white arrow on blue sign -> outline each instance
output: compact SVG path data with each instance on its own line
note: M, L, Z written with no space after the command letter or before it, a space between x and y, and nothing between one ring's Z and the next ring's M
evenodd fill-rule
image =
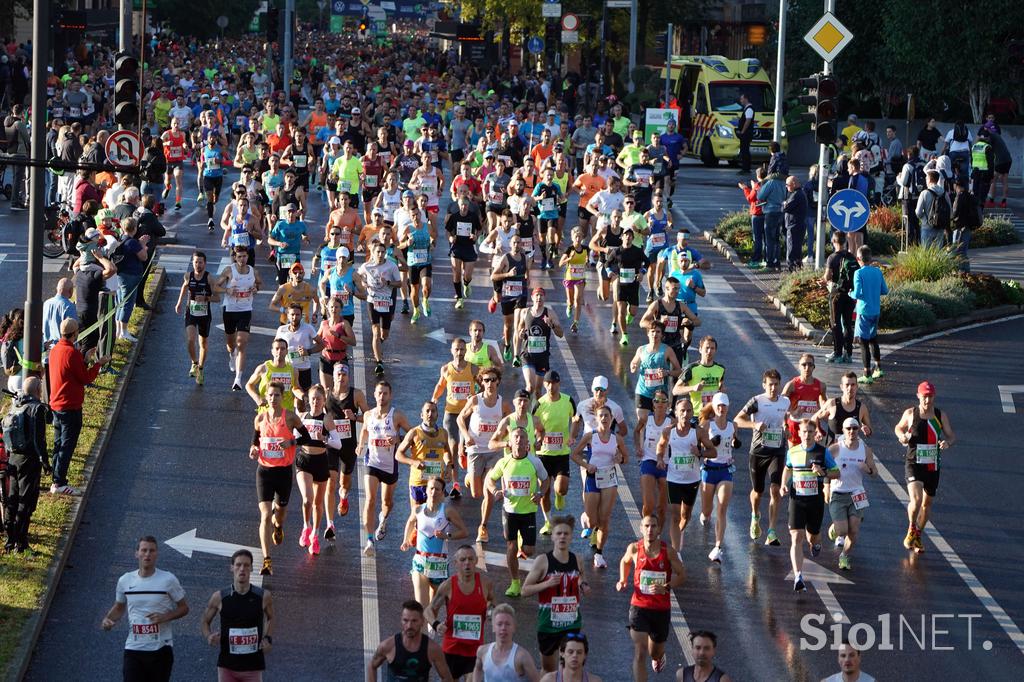
M534 36L528 40L527 44L527 48L529 52L535 54L539 54L543 52L544 44L543 40L540 37Z
M870 213L870 207L867 197L860 191L853 189L843 189L836 193L829 201L827 207L827 214L830 224L837 229L847 233L856 231L866 226Z

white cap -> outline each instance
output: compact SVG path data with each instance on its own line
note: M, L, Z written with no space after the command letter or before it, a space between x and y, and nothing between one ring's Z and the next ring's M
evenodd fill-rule
M337 252L339 257L346 260L350 257L350 250L346 247L340 247Z
M600 388L600 389L607 390L609 386L608 380L605 376L599 375L594 377L592 381L591 388L592 390Z
M860 423L855 417L849 417L844 420L843 424L843 428L860 427Z
M718 392L713 395L712 401L712 405L716 407L722 405L728 407L730 403L728 396L722 392Z

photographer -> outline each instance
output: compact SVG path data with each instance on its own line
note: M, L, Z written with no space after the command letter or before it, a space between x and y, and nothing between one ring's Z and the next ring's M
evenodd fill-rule
M25 380L23 390L15 399L3 421L3 438L9 459L7 476L9 480L9 494L5 499L6 540L5 549L9 552L29 552L28 531L30 522L38 501L42 471L51 469L47 460L47 449L45 437L46 424L52 421L52 415L49 408L41 402L41 384L38 377L30 377Z

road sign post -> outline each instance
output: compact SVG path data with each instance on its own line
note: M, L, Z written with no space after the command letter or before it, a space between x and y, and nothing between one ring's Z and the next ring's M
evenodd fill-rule
M844 189L839 191L828 200L826 213L829 221L834 228L847 233L855 232L866 225L870 212L870 206L867 196L855 189Z
M118 130L111 134L107 139L104 145L104 150L107 160L113 165L126 168L136 167L141 163L142 147L140 138L134 131L126 130Z

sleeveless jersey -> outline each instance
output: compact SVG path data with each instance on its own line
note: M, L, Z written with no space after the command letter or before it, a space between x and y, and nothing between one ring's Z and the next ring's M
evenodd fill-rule
M369 435L367 455L367 465L388 472L393 472L397 469L394 457L395 450L398 440L398 430L394 422L394 408L391 408L383 418L375 413L372 417L368 414L364 418L364 423Z
M453 363L449 362L444 365L441 372L446 384L444 411L447 414L459 414L462 410L469 398L473 393L474 381L472 364L467 362L464 368L460 370L454 368Z
M445 503L442 503L432 515L428 513L427 505L423 504L417 506L414 512L416 519L416 547L413 562L418 571L430 580L441 581L449 577L448 541L443 537L439 538L435 536L436 531L447 531L449 522L446 516Z
M253 293L251 289L255 288L255 273L252 266L248 266L248 271L244 274L240 273L236 265L233 262L230 266L230 273L227 288L236 289L234 293L226 296L222 309L227 312L251 312L253 308Z
M660 424L657 423L653 412L647 416L647 420L645 426L642 447L642 461L657 461L657 445L664 431L673 425L673 418L667 414Z
M863 439L858 439L857 448L848 448L844 439L838 439L838 451L835 460L839 470L839 478L831 483L831 492L853 493L863 491L863 472L860 467L866 460L866 448Z
M533 412L534 416L538 418L544 429L544 436L539 454L543 456L553 456L568 455L570 451L570 425L576 409L570 396L566 394L560 394L558 401L552 402L549 396L545 394L539 400Z
M634 567L634 590L631 599L631 605L636 607L659 611L668 611L671 607L671 593L655 594L653 589L657 585L667 585L672 579L672 568L668 557L666 544L659 540L660 549L657 555L652 557L647 554L644 547L644 541L641 539L636 542L637 548L637 554Z
M294 385L295 370L291 363L286 361L283 366L276 366L271 359L264 363L266 368L260 381L258 388L258 394L265 396L270 383L274 381L281 383L284 388L282 399L282 405L287 410L294 410L294 394L291 392Z
M221 590L220 631L220 649L216 665L234 671L259 671L265 669L264 655L260 645L262 639L264 623L263 590L259 587L251 585L245 594L236 593L233 586Z
M283 410L280 417L275 419L269 412L265 412L260 422L260 440L258 461L260 465L270 468L277 467L290 467L294 461L296 446L285 448L281 447L283 442L293 439L292 429L287 425L287 410Z
M487 342L482 342L479 349L475 351L470 348L467 342L466 361L481 369L489 368L491 364Z
M670 434L669 441L670 446L667 472L666 477L668 482L680 484L690 484L700 480L700 468L699 458L693 453L692 447L698 445L697 431L691 427L685 435L680 434L677 428L673 428Z
M497 394L495 404L489 408L486 404L484 394L480 393L474 410L468 424L472 442L466 445L468 454L481 454L495 452L488 445L490 439L495 433L503 415L503 405L501 396Z
M543 633L555 633L578 629L582 627L582 619L579 609L581 593L580 588L580 572L576 555L570 551L568 561L564 562L557 561L552 550L546 553L548 565L547 573L542 577L542 582L556 576L561 580L557 586L547 588L538 594L538 603L537 630Z
M422 426L412 428L412 458L425 464L423 469L413 465L410 472L410 485L417 486L425 486L431 478L441 477L444 469L444 455L447 444L447 433L442 429L437 429L432 433L427 432Z
M938 442L944 439L941 423L941 412L938 408L934 408L934 417L926 420L921 418L919 414L919 407L914 407L911 435L907 450L907 458L924 467L929 471L935 471L939 469L941 457Z
M208 316L210 314L209 301L198 302L194 299L198 296L210 297L212 294L212 288L209 282L209 271L204 271L202 277L196 278L194 270L190 268L188 278L188 304L187 311L188 315L195 318Z
M447 630L444 635L442 647L445 653L469 657L475 657L478 647L483 644L484 628L488 606L479 573L475 573L473 590L468 595L463 593L455 576L451 580L451 589L446 611Z
M669 393L670 364L667 359L666 352L667 347L662 342L652 353L647 346L643 347L641 360L639 364L638 377L634 393L652 399L657 389L663 389Z
M543 319L548 309L545 307L539 316L534 316L531 310L527 310L526 314L528 317L526 347L526 351L527 355L543 356L550 353L550 348L551 326Z

